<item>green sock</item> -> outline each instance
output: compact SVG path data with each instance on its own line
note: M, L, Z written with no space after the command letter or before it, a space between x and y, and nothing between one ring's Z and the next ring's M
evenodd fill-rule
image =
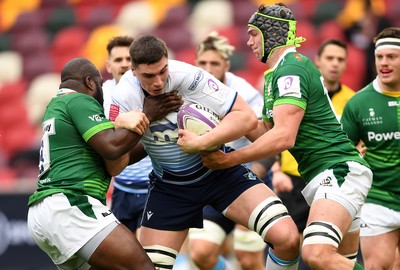
M362 266L356 262L354 266L353 270L364 270L363 266Z

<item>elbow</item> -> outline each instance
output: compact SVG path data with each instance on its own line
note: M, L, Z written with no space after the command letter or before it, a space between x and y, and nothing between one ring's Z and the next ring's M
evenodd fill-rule
M250 131L255 130L258 126L258 119L255 114L254 114L245 121L247 123L248 131Z
M297 138L292 138L288 136L287 136L283 138L282 137L281 144L281 151L287 150L293 148L295 145L295 139Z
M273 130L276 132L274 132L274 136L276 139L276 143L275 147L278 152L281 152L292 148L296 145L295 144L297 133L296 134L287 129L276 129L274 126Z
M294 143L294 142L287 141L285 142L284 143L284 144L282 148L284 149L282 150L287 150L293 148L295 144Z

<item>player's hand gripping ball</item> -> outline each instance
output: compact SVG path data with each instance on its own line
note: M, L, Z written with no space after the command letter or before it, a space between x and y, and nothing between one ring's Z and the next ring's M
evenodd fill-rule
M196 135L200 136L208 132L212 129L216 127L220 122L219 116L209 108L201 104L196 103L192 103L182 106L179 110L177 116L177 123L179 128L191 131L195 133ZM217 150L220 146L215 146L207 149L207 151L212 151Z

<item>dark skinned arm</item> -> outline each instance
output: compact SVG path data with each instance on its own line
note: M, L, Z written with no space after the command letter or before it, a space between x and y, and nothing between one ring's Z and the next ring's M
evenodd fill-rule
M165 117L169 113L173 111L177 111L181 106L183 102L181 98L177 93L177 91L173 91L161 95L155 96L147 96L144 100L144 107L143 111L150 122L156 121L161 119Z
M132 111L127 113L121 114L116 118L115 126L120 128L102 130L89 139L88 144L96 150L103 158L108 173L113 176L117 175L128 165L129 159L129 152L139 141L142 135L148 127L149 122L146 116L142 112L136 111Z

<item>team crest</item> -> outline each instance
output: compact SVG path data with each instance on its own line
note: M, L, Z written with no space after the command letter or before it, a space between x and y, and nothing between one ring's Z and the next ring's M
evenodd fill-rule
M249 171L248 173L244 174L244 177L249 180L256 180L257 178L255 174L253 172Z
M325 186L332 186L332 178L329 176L327 177L321 181L320 185Z

